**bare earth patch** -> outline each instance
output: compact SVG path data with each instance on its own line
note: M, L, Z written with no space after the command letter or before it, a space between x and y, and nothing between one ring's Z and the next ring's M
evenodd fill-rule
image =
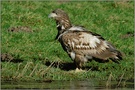
M122 40L123 39L125 39L130 37L134 37L134 33L130 32L125 33L127 34L121 35Z
M17 27L12 27L7 30L10 32L33 32L33 31L30 27L26 26L15 26Z
M16 58L12 55L8 53L2 53L1 56L1 61L3 62L7 61L5 62L13 62L16 63L24 61L18 58Z

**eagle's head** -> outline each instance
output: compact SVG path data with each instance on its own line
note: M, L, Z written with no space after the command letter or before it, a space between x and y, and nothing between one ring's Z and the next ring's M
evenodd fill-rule
M58 20L62 18L68 18L68 16L66 12L60 9L55 9L57 10L53 10L52 13L49 14L50 19L51 17L55 19L56 20Z
M56 21L57 27L59 30L64 29L66 29L71 27L71 24L67 13L64 11L60 9L55 9L57 10L53 10L52 13L49 14L49 17L55 19Z

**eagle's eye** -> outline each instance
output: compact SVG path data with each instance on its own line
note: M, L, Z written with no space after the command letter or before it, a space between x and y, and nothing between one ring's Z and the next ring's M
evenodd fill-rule
M54 13L57 15L57 12L53 11L51 12Z

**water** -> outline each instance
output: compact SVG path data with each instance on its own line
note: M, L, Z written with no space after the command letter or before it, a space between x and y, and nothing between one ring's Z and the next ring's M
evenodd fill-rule
M133 80L132 82L121 82L119 85L121 86L117 87L118 83L119 82L112 81L108 83L108 88L107 85L106 87L107 83L106 81L97 81L87 80L85 81L57 81L41 82L20 82L6 81L2 81L1 84L1 88L4 89L42 89L46 90L51 89L57 90L56 89L77 90L134 90L134 84Z

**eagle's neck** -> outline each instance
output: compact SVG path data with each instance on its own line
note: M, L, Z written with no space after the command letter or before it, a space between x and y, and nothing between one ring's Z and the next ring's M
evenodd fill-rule
M69 19L67 18L62 18L58 20L56 20L57 28L57 29L62 30L64 30L65 28L65 30L71 27L72 27L72 26Z
M56 20L56 21L58 32L58 33L55 39L59 39L57 38L61 35L70 28L72 27L72 26L69 19L62 18L58 20Z
M59 29L62 27L57 27L58 31L57 35L55 39L55 40L59 40L63 34L64 34L69 31L66 29Z

